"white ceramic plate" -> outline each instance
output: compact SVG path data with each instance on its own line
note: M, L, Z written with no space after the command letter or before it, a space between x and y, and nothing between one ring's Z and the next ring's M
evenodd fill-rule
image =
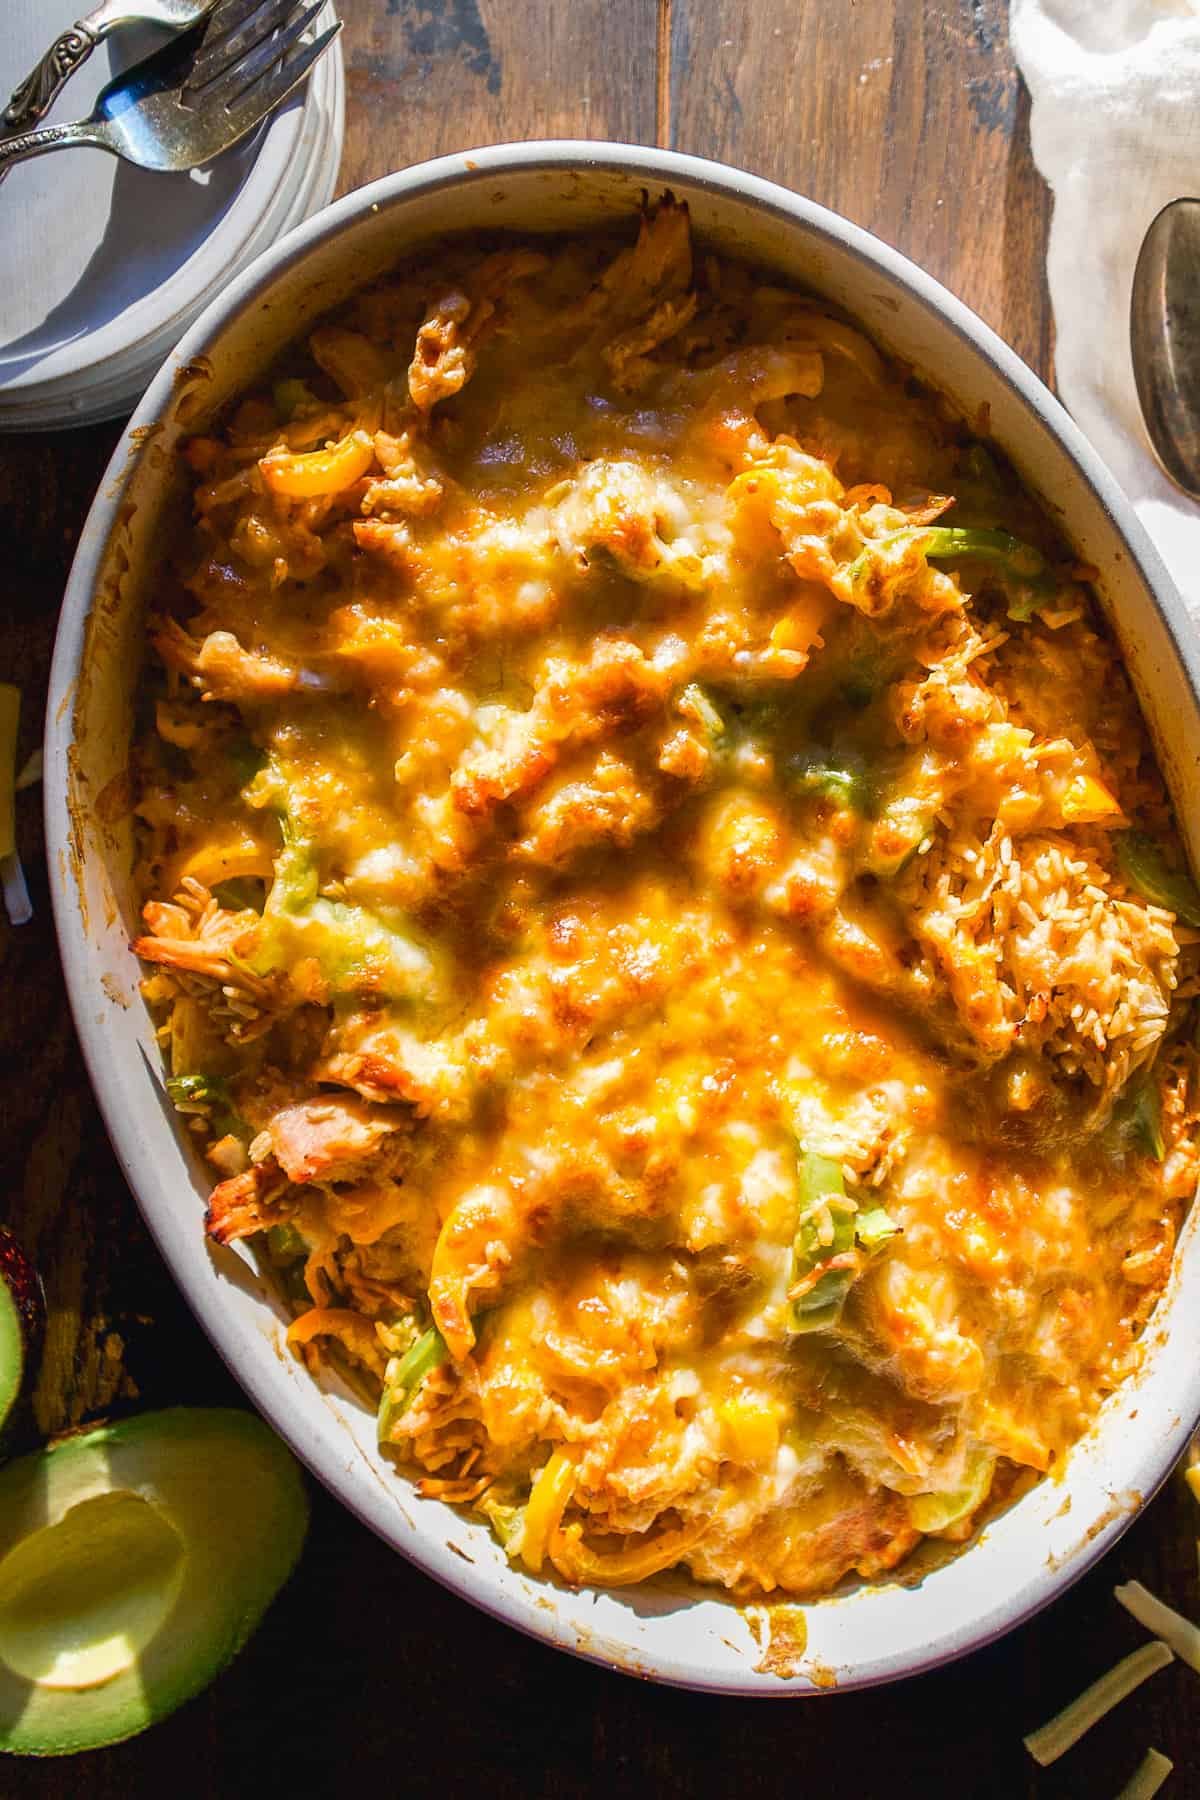
M1200 1411L1200 1365L1192 1323L1200 1310L1200 1257L1194 1213L1185 1228L1172 1284L1147 1331L1145 1369L1112 1399L1057 1481L1044 1481L996 1521L958 1559L913 1583L864 1586L807 1607L810 1650L787 1679L765 1672L747 1617L719 1595L670 1579L626 1592L574 1591L511 1567L486 1528L435 1502L421 1500L374 1448L374 1417L334 1383L318 1387L283 1349L284 1315L245 1260L206 1244L201 1219L208 1182L163 1091L160 1059L127 943L135 928L127 768L131 710L177 438L200 427L311 321L397 258L453 231L583 229L636 211L642 191L669 187L689 204L699 238L776 270L844 306L880 341L947 393L967 418L989 406L992 431L1090 564L1138 687L1195 854L1200 804L1200 657L1178 597L1128 503L1056 401L994 334L929 277L869 235L785 190L717 165L650 149L586 143L535 143L475 151L406 170L350 195L277 245L215 302L159 373L119 447L83 534L65 601L52 673L46 744L47 828L59 938L77 1026L114 1144L155 1238L202 1323L256 1404L321 1479L369 1526L447 1586L525 1631L591 1659L662 1680L717 1691L780 1695L864 1686L924 1670L996 1637L1049 1601L1109 1547L1181 1453Z
M344 78L340 43L334 42L303 89L249 139L202 169L175 176L146 171L89 148L53 153L12 167L0 192L0 429L24 430L87 422L126 412L189 323L231 277L282 234L329 202L336 181L344 114ZM77 18L81 0L8 0L0 43L0 104L61 30ZM60 93L45 124L85 117L110 76L160 45L162 34L133 26L107 37ZM322 29L336 17L328 5L317 23Z

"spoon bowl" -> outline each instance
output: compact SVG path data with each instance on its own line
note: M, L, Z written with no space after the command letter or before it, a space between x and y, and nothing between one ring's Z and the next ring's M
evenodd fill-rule
M1155 454L1166 475L1189 496L1200 499L1200 198L1179 198L1160 210L1147 232L1136 265L1131 296L1130 335L1135 382L1145 424Z

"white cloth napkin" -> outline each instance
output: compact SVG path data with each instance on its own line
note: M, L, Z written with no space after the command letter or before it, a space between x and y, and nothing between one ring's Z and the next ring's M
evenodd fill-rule
M1134 386L1128 330L1132 274L1145 232L1161 206L1182 195L1200 196L1200 0L1012 0L1010 34L1013 51L1032 95L1032 155L1055 196L1047 268L1056 329L1056 380L1061 399L1124 487L1200 625L1200 509L1163 477L1150 451Z

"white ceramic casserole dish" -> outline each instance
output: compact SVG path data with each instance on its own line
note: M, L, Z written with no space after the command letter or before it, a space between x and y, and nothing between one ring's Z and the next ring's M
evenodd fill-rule
M199 428L316 317L397 259L446 235L476 229L581 230L635 211L643 192L670 188L689 204L699 239L770 268L836 302L973 420L980 417L1089 563L1135 680L1194 855L1200 814L1200 657L1178 595L1128 504L1057 402L995 335L933 280L869 235L786 190L718 165L651 149L578 142L546 142L483 149L398 172L347 197L276 244L212 303L157 375L114 458L83 533L66 595L52 672L46 740L47 829L59 938L76 1022L110 1134L148 1224L195 1312L256 1405L311 1468L365 1523L449 1588L547 1642L645 1676L713 1691L782 1695L864 1686L918 1672L995 1638L1044 1604L1102 1555L1169 1471L1200 1415L1200 1365L1188 1319L1200 1311L1200 1246L1189 1218L1171 1285L1147 1331L1144 1371L1113 1398L1058 1480L1046 1480L995 1521L958 1559L913 1579L843 1592L808 1607L809 1649L789 1677L763 1671L751 1623L724 1597L670 1578L631 1592L577 1592L511 1568L485 1526L415 1494L374 1449L374 1417L334 1381L319 1387L283 1349L284 1312L245 1259L207 1244L201 1223L207 1183L169 1102L129 940L134 933L128 764L132 701L142 659L143 615L169 505L175 441Z

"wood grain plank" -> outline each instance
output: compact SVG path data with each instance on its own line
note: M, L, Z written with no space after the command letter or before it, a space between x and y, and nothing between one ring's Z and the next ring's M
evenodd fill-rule
M106 1138L72 1029L55 942L46 874L39 789L31 788L17 798L18 841L34 904L33 922L14 931L0 915L0 1215L10 1221L44 1277L48 1307L47 1333L37 1381L21 1425L31 1440L135 1400L144 1391L166 1398L175 1382L207 1392L217 1371L188 1318L141 1223ZM23 760L37 747L58 604L84 516L119 432L115 426L0 441L0 510L6 530L3 675L23 690L19 756ZM195 1388L188 1370L197 1364L209 1373ZM175 1330L158 1328L160 1314L177 1321ZM185 1351L179 1358L180 1324Z
M347 89L347 133L339 186L342 192L404 165L453 150L516 139L563 136L653 142L655 129L656 0L573 0L563 5L543 5L537 0L364 0L343 10Z
M827 1703L776 1707L669 1692L566 1659L476 1613L408 1566L317 1490L309 1546L296 1576L240 1659L208 1692L146 1736L78 1761L4 1764L4 1800L193 1800L277 1792L315 1797L355 1790L508 1799L725 1795L767 1800L799 1781L865 1797L915 1793L987 1800L1114 1793L1152 1741L1177 1760L1176 1793L1195 1792L1200 1732L1186 1669L1166 1670L1051 1772L1034 1771L1019 1737L1141 1637L1110 1598L1113 1581L1137 1577L1197 1613L1194 1507L1174 1480L1107 1560L1052 1610L974 1658L910 1684ZM1050 366L1049 318L1041 272L1048 207L1028 155L1027 113L1007 49L1004 0L858 0L834 9L807 0L442 0L344 0L349 112L342 190L428 154L550 132L662 142L739 163L808 192L899 245L966 298L1044 373ZM122 1405L236 1399L237 1391L183 1305L141 1224L104 1136L70 1025L51 929L37 793L22 795L18 829L38 911L32 926L0 935L0 1209L27 1238L45 1275L55 1323L28 1436ZM26 695L21 753L37 739L57 608L75 540L116 431L106 428L0 443L0 519L5 529L0 678L19 679Z
M866 227L905 252L979 312L1044 377L1051 371L1050 317L1043 273L1049 202L1028 150L1028 103L1008 47L1006 0L880 0L831 10L817 0L671 0L670 141L675 148L716 156L787 185Z

